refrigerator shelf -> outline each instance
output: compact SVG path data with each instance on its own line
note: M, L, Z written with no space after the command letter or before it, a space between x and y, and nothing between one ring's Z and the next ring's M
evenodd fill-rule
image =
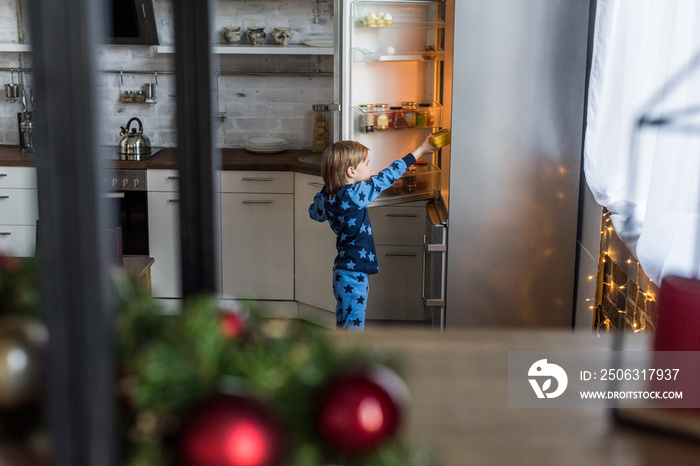
M435 47L435 50L429 50L414 52L397 52L393 53L383 52L372 52L366 49L359 47L353 47L353 60L356 62L370 63L387 62L414 61L444 61L445 57L444 51L438 47Z
M384 205L430 199L435 199L438 195L440 188L440 168L434 165L419 161L408 169L393 185L385 190L373 201L372 205Z
M362 28L380 29L397 28L444 28L446 23L442 20L424 21L402 20L394 19L389 25L384 21L369 21L365 18L361 17L355 17L354 20L355 27Z
M389 129L383 130L368 130L367 121L373 123L378 115L375 111L367 112L362 108L354 106L352 108L354 116L353 120L355 132L365 134L381 134L389 132L434 129L442 127L442 122L443 106L436 101L420 103L417 107L415 112L425 112L422 121L425 121L425 125L422 125L417 114L416 126L412 127L392 128L391 118L389 118ZM388 113L393 112L389 109Z

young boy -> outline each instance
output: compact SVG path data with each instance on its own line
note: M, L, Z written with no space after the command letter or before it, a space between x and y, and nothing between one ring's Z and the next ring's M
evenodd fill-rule
M364 330L366 302L369 289L369 275L379 273L373 235L367 207L382 191L389 187L418 159L437 150L427 138L418 148L379 172L372 178L367 147L355 141L340 141L327 148L321 159L322 176L325 186L315 196L309 210L310 217L320 222L328 220L332 230L337 235L336 246L338 252L333 269L333 291L337 302L336 309L337 329Z

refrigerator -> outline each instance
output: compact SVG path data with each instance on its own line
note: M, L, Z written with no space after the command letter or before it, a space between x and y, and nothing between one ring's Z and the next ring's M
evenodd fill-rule
M427 195L426 229L423 244L422 306L435 327L486 326L571 326L574 308L579 197L589 27L595 0L532 0L358 1L338 0L338 97L340 104L339 137L357 140L368 146L374 172L418 146L428 133L442 127L452 128L452 144L435 154L430 162L441 170L439 192ZM380 133L363 131L363 104L383 102L396 105L403 100L429 103L435 116L428 127ZM392 25L370 24L373 15L391 13Z

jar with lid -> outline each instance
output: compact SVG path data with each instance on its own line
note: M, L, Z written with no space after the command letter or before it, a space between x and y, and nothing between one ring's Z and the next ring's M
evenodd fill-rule
M374 104L362 104L358 106L362 112L360 124L361 129L366 133L374 132L375 128L375 121Z
M312 152L322 152L331 144L332 114L328 105L322 104L317 104L312 106L313 138Z
M404 116L403 110L401 106L391 106L390 109L389 123L390 129L402 129L406 127L406 120Z
M404 117L406 121L406 128L412 128L416 127L416 102L410 101L405 101L400 103L403 109Z
M375 121L375 125L374 127L375 131L385 131L389 129L389 104L375 104L374 107Z
M417 177L416 175L417 171L415 166L410 166L406 171L403 177L404 182L403 187L404 192L409 193L414 193L417 189Z
M420 103L418 106L418 111L424 116L425 124L422 126L431 127L435 126L435 118L432 112L432 103ZM418 122L418 116L417 118L417 124Z

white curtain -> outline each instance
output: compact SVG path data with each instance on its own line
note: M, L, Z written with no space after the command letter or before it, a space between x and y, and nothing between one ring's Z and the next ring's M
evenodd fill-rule
M584 153L584 168L587 181L597 202L611 210L613 224L618 234L636 256L647 275L658 284L664 275L700 276L700 110L700 0L599 0L597 7ZM637 124L643 117L645 123Z

